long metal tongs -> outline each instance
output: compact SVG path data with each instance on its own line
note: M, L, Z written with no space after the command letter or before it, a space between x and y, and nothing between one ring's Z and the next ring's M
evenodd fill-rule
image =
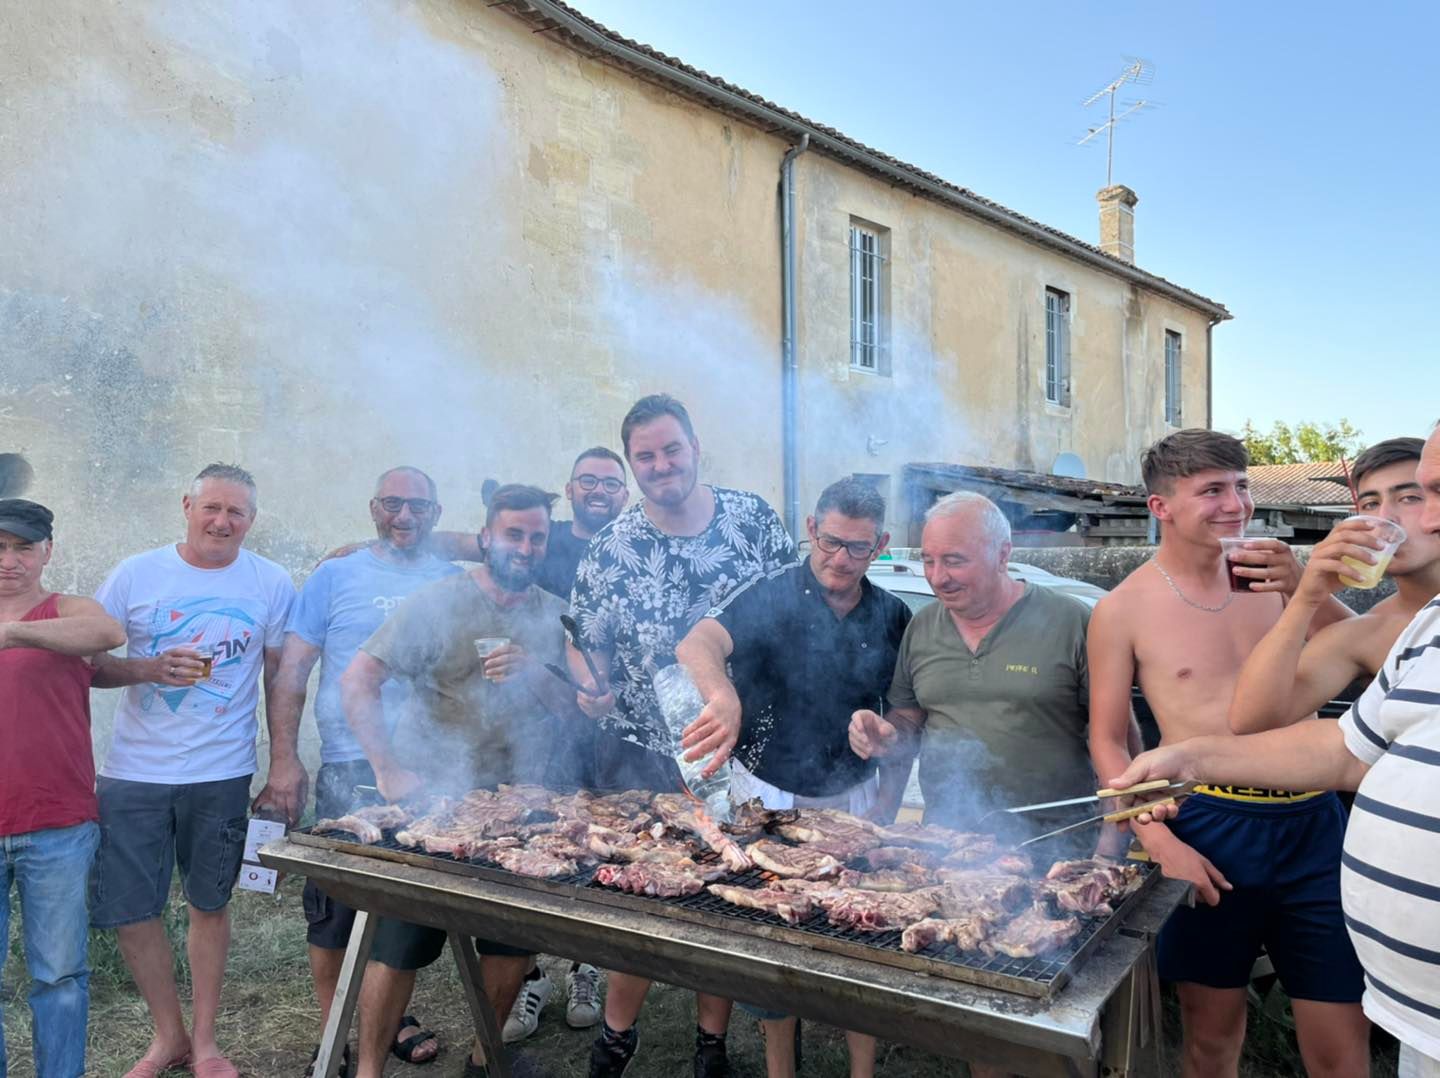
M1159 807L1175 803L1179 799L1190 794L1196 786L1194 782L1179 782L1160 779L1121 789L1102 789L1092 797L1086 797L1044 805L1027 806L1007 811L1016 812L1026 811L1047 807L1058 807L1071 804L1081 804L1108 798L1141 794L1163 792L1165 796L1108 813L1100 814L1031 838L1019 843L1019 848L1096 823L1124 821L1140 815Z

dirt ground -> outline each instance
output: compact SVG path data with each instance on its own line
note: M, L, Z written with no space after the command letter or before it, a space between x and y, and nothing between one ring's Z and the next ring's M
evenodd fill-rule
M300 879L284 881L278 899L239 891L232 905L234 932L219 1036L242 1073L253 1078L301 1077L320 1033L306 958ZM119 1078L143 1052L149 1038L146 1009L132 987L110 933L92 935L92 1004L89 1037L89 1074L101 1078ZM454 965L447 957L421 973L411 1010L440 1033L443 1054L435 1064L417 1068L391 1058L385 1074L410 1078L449 1078L460 1073L469 1038L469 1017ZM665 986L654 987L641 1023L642 1049L626 1078L681 1078L690 1074L694 1024L693 993ZM556 989L526 1050L556 1078L584 1077L592 1031L573 1031L564 1023L564 962L552 965ZM18 917L13 917L8 960L0 987L11 1078L33 1078L26 993L29 988L21 954ZM1243 1077L1303 1075L1283 1006L1270 1006L1270 1014L1254 1011L1242 1072ZM879 1078L937 1078L965 1074L962 1064L902 1046L882 1044L877 1066ZM805 1023L803 1075L813 1078L841 1078L848 1074L843 1038L836 1030ZM763 1048L756 1021L737 1011L728 1042L736 1078L764 1078ZM1166 1007L1166 1074L1175 1074L1179 1032L1172 998ZM1375 1078L1394 1078L1395 1049L1377 1041ZM184 911L177 897L166 916L172 939L183 940ZM176 961L184 995L184 957Z

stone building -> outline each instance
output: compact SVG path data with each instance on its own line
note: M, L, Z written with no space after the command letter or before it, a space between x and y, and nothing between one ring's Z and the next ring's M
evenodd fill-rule
M0 13L0 79L6 94L0 173L7 232L0 290L0 451L23 452L36 472L30 493L56 507L60 528L53 584L88 591L120 556L177 537L184 482L210 460L238 461L257 473L262 507L254 545L302 572L325 546L367 534L369 481L387 465L413 462L438 478L448 526L478 527L485 479L532 481L558 490L577 449L617 441L622 412L638 394L667 389L691 404L712 481L755 488L794 518L838 475L864 474L897 498L904 464L935 460L1049 472L1059 459L1099 481L1134 482L1139 449L1175 426L1209 424L1211 332L1226 308L1134 265L1133 191L1101 191L1102 247L1071 237L601 28L554 0L187 1L46 0Z

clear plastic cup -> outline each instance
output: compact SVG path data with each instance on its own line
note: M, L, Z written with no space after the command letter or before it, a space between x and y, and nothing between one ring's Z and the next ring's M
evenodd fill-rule
M1260 582L1247 577L1236 575L1237 562L1232 559L1232 554L1242 551L1246 544L1262 537L1261 536L1224 536L1219 539L1226 564L1231 592L1251 592L1251 584Z
M1407 534L1401 526L1387 519L1358 513L1341 522L1360 521L1367 523L1376 537L1385 545L1379 550L1374 552L1378 560L1373 565L1348 556L1342 556L1341 561L1355 570L1354 576L1341 575L1339 579L1346 586L1358 589L1372 589L1379 584L1398 547L1406 540Z
M510 644L510 638L504 637L475 638L473 643L482 664L482 677L484 661L492 654L501 648Z

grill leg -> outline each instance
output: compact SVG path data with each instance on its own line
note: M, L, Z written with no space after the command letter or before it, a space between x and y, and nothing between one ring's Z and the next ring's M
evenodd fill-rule
M334 996L322 1037L313 1073L318 1078L337 1078L342 1061L344 1047L347 1042L365 968L368 960L379 919L364 910L357 910L339 975Z
M478 956L469 937L451 929L448 934L449 944L457 964L460 977L472 1015L480 1044L485 1054L489 1078L510 1078L510 1069L504 1055L500 1026L496 1015L484 990L483 976Z
M1101 1018L1102 1041L1100 1074L1105 1078L1136 1078L1160 1074L1160 997L1154 950L1152 946L1135 965L1108 1002Z

